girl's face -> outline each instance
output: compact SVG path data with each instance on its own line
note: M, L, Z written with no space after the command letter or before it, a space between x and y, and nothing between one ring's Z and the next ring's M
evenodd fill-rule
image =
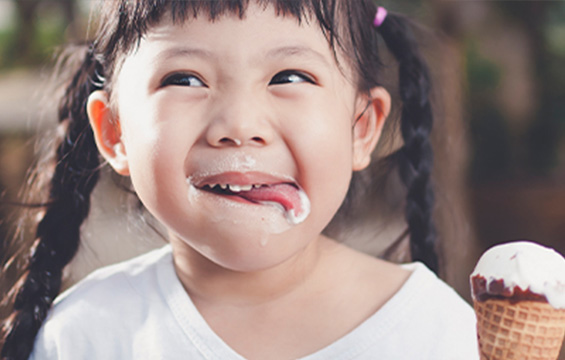
M368 97L357 95L346 60L340 61L341 71L326 40L315 21L298 23L295 18L276 16L273 9L250 5L245 18L227 16L211 23L205 16L179 24L164 20L150 30L133 52L126 56L117 76L110 111L101 111L108 103L104 93L95 93L90 98L88 110L101 152L120 174L130 175L136 192L148 210L170 230L172 247L193 250L222 267L234 270L249 271L273 266L294 256L318 238L341 204L348 188L352 170L366 166L388 108L388 96L383 90L366 113ZM234 191L260 185L271 190L260 192L261 202L255 197L230 195L219 186L210 191L214 184L228 185ZM288 206L303 207L299 215L307 214L307 201L300 201L301 188L312 206L309 215L298 225L289 220ZM362 120L354 122L363 113Z

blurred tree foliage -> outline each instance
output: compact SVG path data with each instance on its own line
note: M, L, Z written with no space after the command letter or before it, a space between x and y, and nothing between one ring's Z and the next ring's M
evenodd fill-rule
M512 119L506 119L494 110L497 106L495 100L474 102L481 95L474 93L484 80L479 74L485 65L471 56L468 63L468 79L472 94L471 127L473 133L485 134L497 140L486 143L474 142L475 161L474 174L477 180L487 180L500 175L509 177L514 176L541 177L565 175L565 157L561 150L565 141L565 57L565 1L522 1L520 2L493 2L494 9L518 26L522 27L527 35L531 50L529 55L533 63L533 76L537 108L529 122L529 129L509 150L519 153L511 157L517 158L517 163L499 168L491 167L492 163L502 160L484 161L488 152L495 158L501 157L502 148L509 144L500 125L501 119L508 126L512 126ZM484 126L484 113L488 108L491 113L489 126ZM512 156L505 152L503 156Z
M77 36L77 0L11 0L14 5L14 14L15 18L12 26L0 32L0 68L28 67L43 64L46 60L51 58L56 47Z
M497 93L501 91L500 83L502 75L511 76L501 64L490 60L489 54L480 51L478 43L484 40L477 28L478 24L469 24L467 19L470 2L394 0L379 0L378 3L398 12L407 13L439 30L457 43L465 59L463 79L466 90L466 118L471 149L470 178L476 183L480 183L510 179L532 179L553 178L562 179L565 175L565 1L503 1L481 2L484 17L495 14L494 19L504 19L501 23L489 28L497 28L496 32L487 35L493 37L503 35L509 23L521 29L529 46L528 57L532 64L533 94L536 107L527 121L527 129L515 131L521 125L503 111L503 106Z
M534 31L532 40L538 45L533 55L536 61L536 72L537 77L543 85L539 87L540 104L537 119L532 123L529 142L531 149L529 160L529 165L532 169L537 170L544 174L549 174L554 168L565 167L565 158L559 156L560 146L565 142L565 66L565 13L565 2L543 2L539 4L532 4L540 7L538 16L534 17L532 26L539 26L540 31ZM528 17L527 13L523 14Z
M488 28L499 28L488 36L502 38L508 24L519 27L527 38L529 49L527 55L532 65L533 92L535 108L527 122L526 129L515 131L520 125L504 111L497 92L501 91L500 82L502 76L512 76L503 65L492 60L478 45L483 39L484 33L477 31L478 24L469 24L467 10L471 4L467 2L395 0L379 0L378 3L398 12L407 13L437 29L456 43L465 57L463 85L466 89L466 119L471 150L470 176L473 182L480 183L509 179L544 178L565 178L565 65L565 1L502 1L482 2L483 16L488 18L488 14L495 14L494 19L504 19L501 23Z
M471 178L475 181L492 180L503 178L508 171L511 163L510 144L508 125L494 100L501 76L499 67L495 64L482 56L473 42L469 41L466 45L466 59L468 87L468 97L467 102L471 119L469 126L470 136L473 152L470 167Z

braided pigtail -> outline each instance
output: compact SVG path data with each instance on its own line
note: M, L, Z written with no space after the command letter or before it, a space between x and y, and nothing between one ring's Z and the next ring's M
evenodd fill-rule
M399 89L402 102L401 122L400 126L404 144L398 155L398 161L400 176L407 189L407 197L405 215L410 233L410 248L413 260L422 261L432 270L437 273L439 269L438 259L435 247L436 243L436 235L433 220L434 197L431 176L433 154L429 136L432 128L433 118L431 105L429 97L430 89L430 79L427 66L418 51L417 44L408 21L399 15L389 14L377 27L388 48L397 60L399 65Z
M101 73L101 65L95 59L90 49L83 49L83 58L79 69L72 78L59 105L59 113L60 127L65 128L65 134L56 148L54 172L49 185L49 196L44 213L37 226L36 237L24 274L12 291L15 295L14 310L5 325L6 335L0 357L4 360L27 359L32 351L35 338L55 298L60 292L63 269L71 260L77 251L80 240L80 228L89 211L91 193L98 179L100 162L98 154L85 110L87 98L91 92L102 87L97 80Z

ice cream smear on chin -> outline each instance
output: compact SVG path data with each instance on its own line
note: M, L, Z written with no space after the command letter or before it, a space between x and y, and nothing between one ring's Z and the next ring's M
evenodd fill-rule
M528 241L518 241L495 246L485 252L478 262L471 276L472 296L477 301L482 301L491 298L507 299L511 301L529 300L534 301L547 301L554 309L565 309L565 258L554 250Z

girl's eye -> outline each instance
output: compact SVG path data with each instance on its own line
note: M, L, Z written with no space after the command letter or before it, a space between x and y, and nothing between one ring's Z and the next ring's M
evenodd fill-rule
M276 74L270 81L269 85L277 85L291 83L301 83L305 82L313 84L315 83L313 79L309 76L301 72L291 70L287 70Z
M205 84L197 77L195 75L183 73L176 73L166 77L161 83L161 86L166 86L171 85L178 86L201 87L205 87Z

